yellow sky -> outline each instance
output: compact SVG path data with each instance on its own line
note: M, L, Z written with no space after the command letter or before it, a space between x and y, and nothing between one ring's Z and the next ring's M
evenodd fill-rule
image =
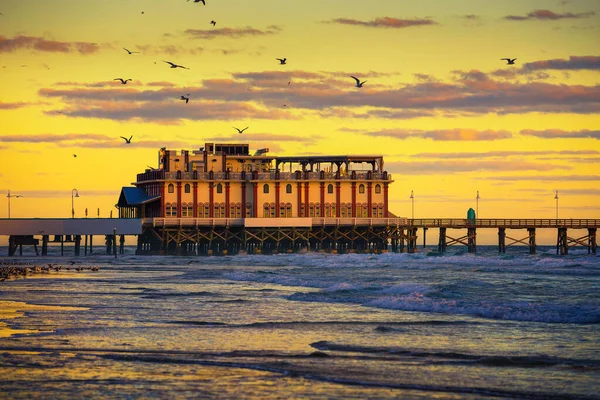
M600 4L596 1L399 1L311 0L300 2L273 0L206 0L206 6L183 0L36 1L4 0L0 7L0 191L24 195L11 201L11 217L70 217L72 188L77 188L76 213L81 217L87 207L91 216L109 217L122 186L129 186L147 165L156 166L158 148L194 150L209 141L249 142L254 149L269 147L274 155L331 154L382 154L395 181L390 190L390 210L398 215L411 216L410 190L415 192L415 217L464 217L480 192L480 218L555 218L555 191L559 190L560 218L599 218L600 212ZM368 82L358 90L350 74ZM190 69L169 68L165 59ZM517 58L515 65L505 65L504 57ZM251 127L240 136L232 127ZM118 137L134 135L131 146ZM177 99L190 92L189 105ZM112 79L131 78L126 86ZM0 217L7 217L7 207L0 207ZM287 57L287 65L280 65L276 58ZM141 53L128 54L122 47Z

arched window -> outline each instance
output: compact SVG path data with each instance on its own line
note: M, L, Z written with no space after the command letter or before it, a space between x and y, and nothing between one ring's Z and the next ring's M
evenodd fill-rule
M271 218L275 218L276 216L276 204L274 203L270 203L270 216Z
M223 218L225 218L226 214L226 206L223 202L219 204L219 213L218 217Z
M223 193L223 188L222 184L218 183L220 184L217 184L216 188L216 192L220 194Z
M191 188L190 184L185 184L184 188L184 192L186 193L190 193L191 192Z
M197 212L198 213L197 216L199 218L204 218L204 207L203 203L198 203Z
M379 203L378 206L378 216L379 218L383 218L384 216L384 205L383 203Z
M331 204L329 203L325 203L325 217L331 217Z
M377 194L381 193L381 186L380 184L376 184L375 187L375 193Z
M341 203L340 205L341 213L341 218L345 218L347 216L346 213L346 205L345 203Z
M264 203L263 208L263 216L264 218L268 218L269 216L269 203Z
M360 194L364 194L365 192L365 188L364 184L360 184L359 187L359 192Z
M168 193L174 193L174 186L173 184L169 184L168 187Z
M253 217L252 212L252 203L248 202L247 202L245 206L246 208L246 217L250 218Z
M285 211L285 205L286 203L281 202L279 205L279 213L280 217L284 217L286 216Z
M287 184L286 187L286 193L291 194L292 192L292 186L291 184Z
M367 203L363 203L362 206L362 215L359 215L357 211L357 217L361 217L360 216L364 217L368 217L368 205Z
M241 209L241 203L237 202L239 203L236 203L236 212L235 214L236 218L241 218L242 214Z
M333 194L333 185L331 184L329 184L327 188L327 193L329 194Z
M285 216L289 218L293 217L292 216L292 204L290 203L286 203L286 211Z
M269 186L268 184L264 184L263 189L263 193L269 193Z

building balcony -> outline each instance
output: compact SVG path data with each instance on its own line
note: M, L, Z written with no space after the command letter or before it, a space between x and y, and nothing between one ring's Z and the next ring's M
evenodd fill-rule
M354 171L344 174L329 172L304 172L300 171L292 172L260 172L256 171L252 172L200 172L196 171L192 172L184 172L180 171L172 172L167 172L163 170L154 170L145 172L137 175L137 183L152 181L219 181L244 181L248 182L257 181L333 181L337 180L352 181L350 180L363 181L373 180L376 181L392 181L392 176L386 172L358 171Z

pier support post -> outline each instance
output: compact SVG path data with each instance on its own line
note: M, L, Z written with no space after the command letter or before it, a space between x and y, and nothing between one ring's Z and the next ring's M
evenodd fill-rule
M470 227L469 229L468 227L468 252L471 253L475 253L476 251L476 228L474 228Z
M64 254L64 235L60 235L61 251L61 256L65 255Z
M536 229L534 228L527 228L528 232L529 246L529 253L532 254L536 254Z
M93 235L89 235L89 250L91 256L93 253Z
M117 257L117 231L115 227L113 230L112 240L113 244L113 253L116 260Z
M417 249L417 229L416 227L412 227L407 229L408 236L407 241L407 247L408 253L415 253Z
M74 238L74 255L76 256L80 256L80 249L81 239L81 235L75 235Z
M124 254L124 253L125 235L120 235L120 239L119 254Z
M42 238L42 256L47 256L47 252L48 246L49 236L47 235L43 235Z
M105 235L106 253L107 255L111 255L112 253L112 239L111 235Z
M568 247L567 228L558 228L557 247L556 251L558 256L559 255L567 255L568 253Z
M423 248L426 248L426 233L428 229L427 227L423 227Z
M588 255L589 253L596 254L597 252L597 245L596 236L597 228L588 228Z
M446 252L447 248L446 235L446 227L441 227L439 228L439 232L438 251L441 252Z
M498 245L499 253L505 253L506 251L505 239L506 237L506 228L498 228Z
M86 233L85 237L84 246L84 256L87 256L88 250L88 236Z
M13 236L9 236L9 243L8 256L14 256L15 251L16 249L15 240Z

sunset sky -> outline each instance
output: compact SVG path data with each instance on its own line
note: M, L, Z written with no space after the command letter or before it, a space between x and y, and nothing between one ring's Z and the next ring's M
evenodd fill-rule
M71 189L77 188L76 215L110 216L122 186L129 186L147 166L157 167L158 148L195 150L209 142L250 143L252 149L268 147L274 156L367 154L384 156L385 168L395 180L390 189L390 210L397 215L411 217L410 190L414 191L415 218L464 218L480 192L479 218L555 218L555 190L559 192L560 218L600 218L600 5L599 1L363 0L206 0L206 5L180 0L111 0L95 1L53 0L1 0L0 11L0 191L25 196L11 199L11 217L71 217ZM351 74L367 81L362 88L357 88ZM170 68L166 60L189 68ZM500 58L517 58L513 66ZM129 146L120 137L133 135ZM132 79L125 86L114 78ZM7 217L6 198L0 216ZM178 98L190 94L188 105ZM233 127L249 128L239 135ZM275 59L286 57L286 66Z

